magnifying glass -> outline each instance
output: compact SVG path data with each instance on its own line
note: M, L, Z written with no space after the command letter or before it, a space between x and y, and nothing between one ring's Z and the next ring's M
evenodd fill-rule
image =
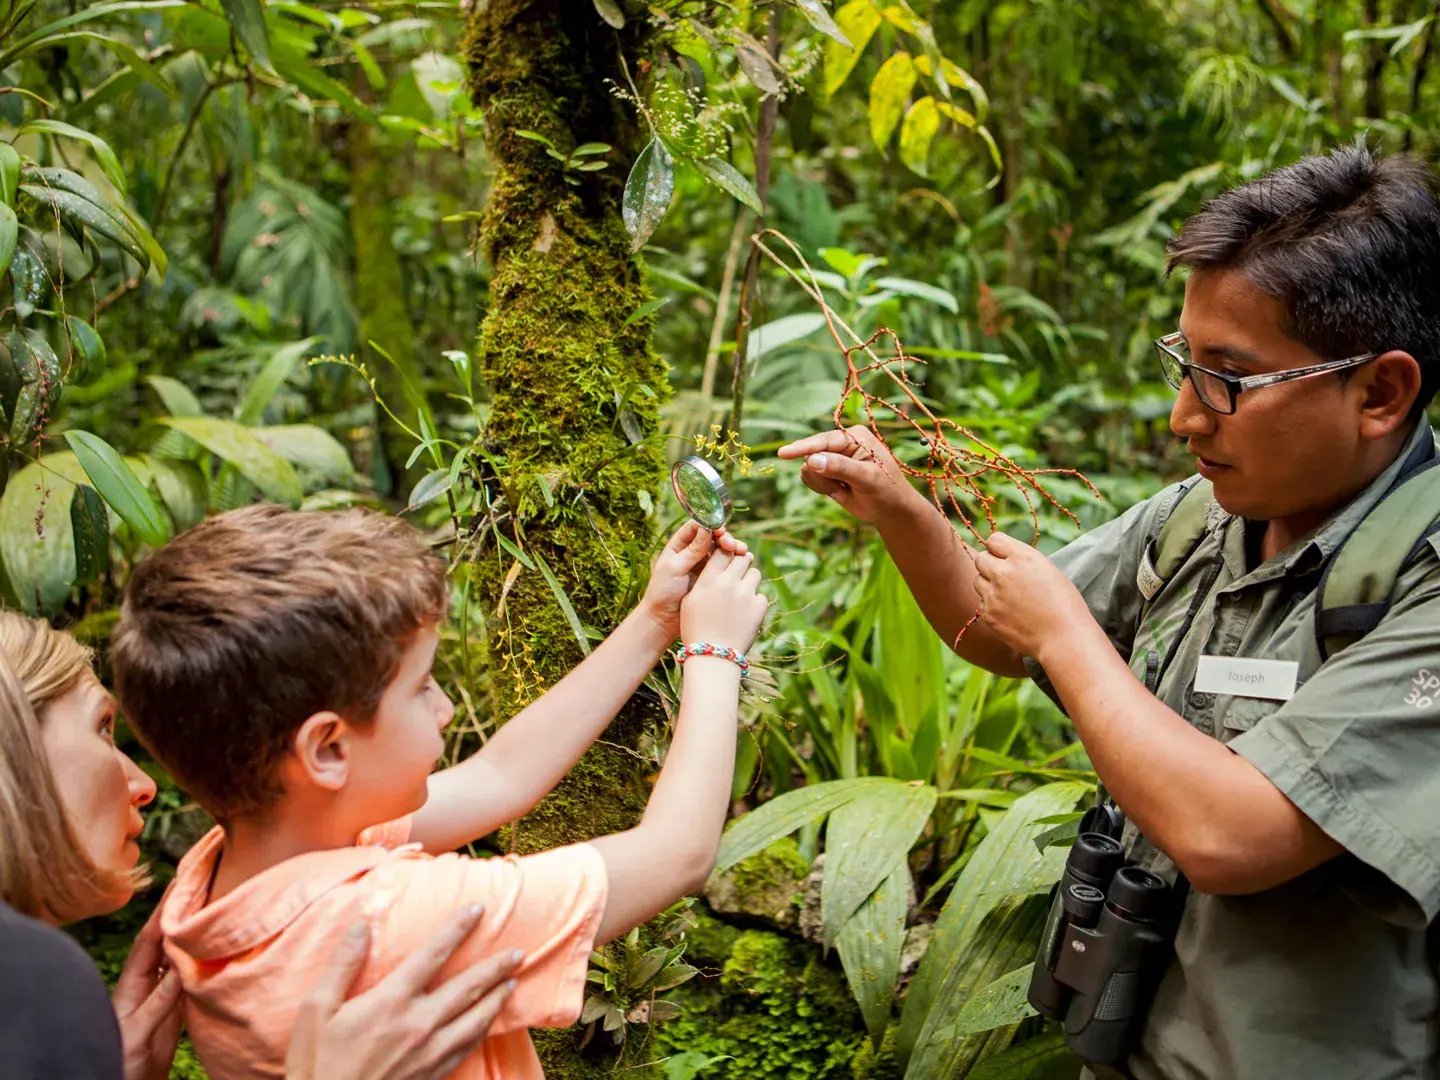
M704 528L713 531L724 526L731 516L732 504L727 485L717 470L701 457L691 455L678 460L671 469L672 486L677 499L690 518Z

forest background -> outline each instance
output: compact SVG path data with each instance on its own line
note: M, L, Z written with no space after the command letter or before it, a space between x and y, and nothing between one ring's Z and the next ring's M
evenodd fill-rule
M1035 688L968 669L933 636L876 538L773 461L778 444L837 423L870 423L933 488L961 530L1008 529L1050 550L1187 472L1151 341L1176 327L1184 287L1163 274L1163 241L1204 198L1277 165L1354 139L1434 157L1434 0L1091 0L770 0L474 0L470 3L303 3L298 0L0 0L0 581L6 604L48 616L103 650L130 566L203 516L259 498L319 509L365 503L410 516L452 564L453 603L438 667L459 706L447 753L461 757L578 660L638 596L655 541L678 520L666 464L688 451L711 457L741 504L733 528L758 551L774 600L743 711L732 825L707 894L594 956L581 1026L538 1037L551 1077L1073 1077L1077 1065L1022 1000L1041 909L1094 776L1063 718ZM476 852L531 851L627 826L663 756L678 677L663 667L555 796ZM110 977L181 852L209 824L128 740L161 784L144 839L158 885L120 914L75 930ZM204 1075L183 1045L174 1075Z

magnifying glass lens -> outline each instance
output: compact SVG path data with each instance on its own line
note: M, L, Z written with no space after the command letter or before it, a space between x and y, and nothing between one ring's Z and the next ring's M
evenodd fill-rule
M672 469L672 485L678 501L692 519L705 528L713 530L725 525L731 513L731 502L724 480L714 468L701 458L690 456L676 462Z

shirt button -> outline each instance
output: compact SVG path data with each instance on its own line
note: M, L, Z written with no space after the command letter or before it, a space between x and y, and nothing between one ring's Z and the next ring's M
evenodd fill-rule
M1188 699L1191 706L1197 709L1203 709L1208 707L1211 703L1212 699L1212 695L1207 693L1195 691L1190 693Z

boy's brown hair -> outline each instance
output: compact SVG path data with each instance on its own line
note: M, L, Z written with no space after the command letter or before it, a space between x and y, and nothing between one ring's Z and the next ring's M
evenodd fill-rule
M140 740L202 807L222 822L262 811L283 794L278 768L307 717L328 709L361 726L371 720L414 632L443 618L446 606L444 567L413 527L398 518L370 511L304 512L263 504L221 514L189 530L142 562L129 581L111 652L117 697Z

